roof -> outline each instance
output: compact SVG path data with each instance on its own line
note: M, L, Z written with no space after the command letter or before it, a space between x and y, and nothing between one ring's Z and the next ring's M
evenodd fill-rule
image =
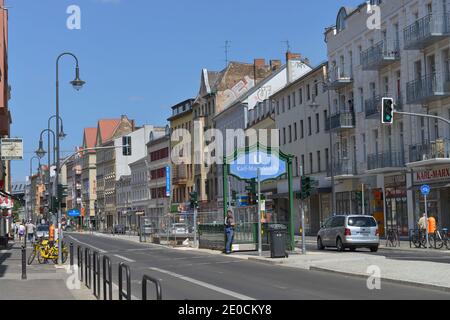
M84 139L83 144L87 145L86 146L86 148L94 148L96 144L97 132L97 128L85 128L84 131Z
M102 143L106 142L112 138L115 132L115 131L120 124L121 123L121 119L101 119L103 120L99 120L98 125L99 131L100 129L100 134L102 139Z

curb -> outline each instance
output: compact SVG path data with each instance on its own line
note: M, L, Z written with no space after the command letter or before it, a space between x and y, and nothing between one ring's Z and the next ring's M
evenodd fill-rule
M411 248L406 248L386 247L379 247L380 250L398 251L405 252L411 252L430 253L440 253L443 255L450 255L450 250L434 249L427 251L425 249Z
M407 285L416 287L428 289L437 290L448 293L450 292L450 287L445 287L437 285L430 284L404 280L388 278L383 278L383 276L381 280L392 283L397 284ZM322 267L310 266L309 270L314 271L325 272L334 274L338 274L367 279L368 275L343 271L329 269Z

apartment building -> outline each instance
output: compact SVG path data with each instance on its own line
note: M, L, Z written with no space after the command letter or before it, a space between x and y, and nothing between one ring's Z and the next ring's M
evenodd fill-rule
M97 228L97 222L95 213L96 195L96 150L87 150L89 149L95 148L97 135L97 128L84 128L82 150L86 150L81 154L81 168L82 172L81 176L82 184L82 206L85 211L85 219L89 221L90 225L95 229Z
M148 174L149 179L148 186L150 193L150 198L146 214L146 216L151 218L154 221L160 221L170 213L170 189L170 176L168 176L168 170L171 166L170 155L170 128L167 126L165 134L162 135L156 132L151 134L150 140L147 144L147 152Z
M294 192L300 192L300 186L302 170L304 175L310 177L318 183L315 193L303 204L305 209L305 233L315 235L320 228L322 222L331 215L331 192L328 167L329 159L330 139L328 109L328 92L324 89L327 76L327 63L322 63L295 81L288 84L282 89L270 97L274 108L275 125L279 130L279 138L280 150L284 153L293 156L293 171L294 179L293 184ZM277 183L277 193L272 198L277 200L277 211L282 212L287 212L289 206L288 199L288 179L279 179ZM295 230L299 230L301 225L300 201L296 197L294 201L295 215Z
M333 134L333 168L336 173L336 213L359 213L363 211L356 194L364 189L366 195L364 212L374 214L381 226L399 231L401 235L408 235L408 229L413 228L424 209L424 202L419 190L421 185L428 184L432 187L429 212L435 215L442 226L450 226L450 195L449 182L450 128L445 123L418 117L412 117L397 114L393 125L382 125L380 111L381 97L392 97L395 101L397 111L436 115L449 119L450 115L449 49L450 45L449 0L422 1L378 0L362 4L357 8L343 8L338 12L336 25L326 30L325 34L329 64L328 88L331 95L331 118ZM373 5L378 5L381 10L381 24L368 29L368 21L373 16ZM348 126L349 118L354 118L354 126Z
M182 154L179 156L189 158L185 162L178 164L172 163L171 167L172 179L172 203L186 207L189 200L189 193L195 190L194 183L194 176L193 151L190 147L184 152L188 152L191 154ZM195 99L189 99L172 106L172 115L168 120L170 124L171 132L178 130L182 130L187 133L192 137L194 124L193 121L193 111L192 107ZM182 139L188 138L184 135L177 141L171 141L171 151L180 144Z
M253 64L234 62L230 62L228 66L223 70L219 72L204 70L202 72L200 89L192 108L194 115L194 123L198 126L195 127L192 144L194 149L194 179L201 204L205 209L212 209L217 208L217 202L208 202L208 192L213 195L217 189L215 182L211 185L208 175L210 168L204 165L205 161L204 149L207 144L204 138L204 132L213 127L213 118L227 107L231 105L235 100L254 86L256 82L265 78L271 74L270 66L265 65L264 60L258 59ZM195 152L196 145L199 152ZM213 206L208 208L204 206Z
M108 147L108 149L102 149L97 151L96 157L97 205L97 214L99 223L99 227L103 230L112 228L114 224L117 224L116 197L115 191L116 185L116 161L115 139L121 137L134 131L135 126L134 121L123 115L120 119L99 120L97 128L96 147ZM119 151L122 152L122 147Z
M66 164L67 184L66 210L80 210L81 216L78 222L80 225L84 225L85 211L84 207L82 205L82 159L79 154L71 158Z
M149 205L150 198L149 180L148 161L147 154L144 157L135 162L130 164L131 178L131 201L132 203L131 210L128 214L129 218L128 224L131 229L136 230L140 224L139 221L140 217L143 217L148 209Z
M236 149L245 147L246 139L239 139L235 136L233 141L229 141L226 132L227 129L245 131L248 125L249 111L254 109L258 104L268 99L281 90L288 84L294 81L311 70L308 59L302 59L300 54L294 54L289 52L286 56L286 65L282 66L280 60L274 60L270 61L271 74L265 78L257 82L255 86L243 94L214 117L214 127L222 133L224 144L223 155L227 156L233 153ZM223 200L223 186L222 182L223 176L223 171L222 166L212 166L209 173L208 188L207 190L211 200L219 200L219 206ZM235 178L231 177L229 183L231 190L239 194L245 193L245 183ZM261 59L261 62L255 61L255 65L265 65L265 61ZM271 141L260 142L271 145ZM256 143L256 136L254 141L249 143Z
M131 175L122 175L116 183L116 207L118 214L118 224L124 225L128 228L130 228L130 222L128 218L129 213L132 209Z

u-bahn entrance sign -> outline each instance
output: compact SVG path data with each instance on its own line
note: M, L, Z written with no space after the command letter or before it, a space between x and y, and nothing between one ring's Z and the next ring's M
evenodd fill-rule
M294 250L295 246L294 233L294 204L293 181L293 166L292 164L293 156L287 155L277 149L267 148L258 144L256 146L239 149L234 152L234 154L229 156L224 159L223 170L224 209L224 218L226 217L228 209L228 200L229 196L228 181L229 175L233 176L240 180L247 181L258 178L260 183L265 181L276 180L286 174L288 182L289 214L288 232L290 239L290 250Z

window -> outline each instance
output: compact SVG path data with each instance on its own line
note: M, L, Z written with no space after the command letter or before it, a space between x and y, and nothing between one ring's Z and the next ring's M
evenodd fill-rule
M311 117L308 117L308 135L311 136L312 134L312 121Z
M299 89L299 104L302 104L303 102L303 93L302 89Z
M324 128L325 128L329 127L327 126L328 122L328 111L326 110L323 111L324 117Z
M329 154L329 150L327 147L325 150L325 161L327 172L330 170L330 163Z
M313 163L313 154L311 153L309 153L309 159L310 173L312 174L314 172Z
M289 134L289 143L292 143L292 127L290 124L288 128Z
M300 138L303 139L304 137L304 122L302 119L300 122Z
M318 167L317 168L318 172L321 172L321 152L319 151L317 151L317 163Z
M290 95L286 98L288 98L288 110L292 109L291 108L291 96Z
M286 128L283 128L283 145L287 144L286 143Z
M296 107L296 94L294 91L292 94L293 107Z
M366 162L367 158L367 154L366 154L367 149L366 144L366 135L364 134L362 134L362 140L363 152L364 162Z
M126 136L122 137L123 155L124 156L131 156L132 154L131 137L129 136Z
M295 157L296 174L297 178L299 175L299 168L298 157Z
M307 99L308 101L311 100L311 93L310 86L308 83L307 88Z
M320 131L320 117L319 113L316 113L316 133L319 133Z
M286 112L285 111L285 97L283 97L282 100L282 113Z
M303 155L301 155L301 161L302 171L303 169L302 175L305 171L305 156Z
M297 124L295 121L294 126L294 141L297 141L298 136L297 131Z

